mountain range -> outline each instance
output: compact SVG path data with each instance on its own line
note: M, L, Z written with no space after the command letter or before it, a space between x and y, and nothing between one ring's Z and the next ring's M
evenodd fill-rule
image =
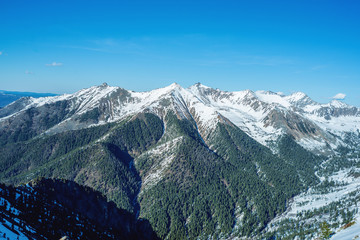
M356 153L360 140L360 109L335 100L325 104L317 103L302 92L285 95L268 91L246 91L229 92L211 88L198 83L188 88L184 88L175 83L169 86L147 92L136 92L104 84L70 94L38 98L24 97L0 109L0 181L6 184L20 185L41 177L53 179L65 179L100 192L120 208L134 214L136 218L147 220L160 239L196 239L259 238L270 239L277 234L269 230L269 225L274 219L287 211L292 199L310 188L323 183L324 179L319 174L323 169L323 165L336 157Z

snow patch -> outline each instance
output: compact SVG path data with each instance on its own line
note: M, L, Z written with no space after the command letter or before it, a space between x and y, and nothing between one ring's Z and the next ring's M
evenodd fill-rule
M170 141L160 145L151 150L144 153L137 158L147 158L146 161L153 161L151 168L147 171L146 175L143 179L142 187L142 191L151 187L155 185L162 179L165 172L171 164L175 157L177 146L182 140L184 138L181 136ZM138 160L135 160L135 164L136 162Z

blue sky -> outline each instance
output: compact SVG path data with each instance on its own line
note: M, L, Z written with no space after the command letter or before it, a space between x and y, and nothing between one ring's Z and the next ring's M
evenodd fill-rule
M346 94L345 102L360 107L360 2L355 0L335 1L331 0L273 1L231 1L227 0L217 1L140 1L136 0L126 1L66 1L31 1L5 0L0 2L0 89L6 90L63 93L71 93L80 89L104 83L137 91L144 91L166 86L174 82L186 87L198 82L212 87L230 91L249 89L254 90L269 90L287 94L297 91L303 91L315 100L321 102L327 102L338 93Z

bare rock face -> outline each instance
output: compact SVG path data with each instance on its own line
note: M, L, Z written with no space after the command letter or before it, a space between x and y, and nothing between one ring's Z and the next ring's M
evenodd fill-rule
M276 128L282 128L289 134L293 136L297 139L299 139L304 136L318 137L322 134L320 128L313 123L307 119L296 113L292 112L287 112L272 110L264 119L264 127L272 126Z

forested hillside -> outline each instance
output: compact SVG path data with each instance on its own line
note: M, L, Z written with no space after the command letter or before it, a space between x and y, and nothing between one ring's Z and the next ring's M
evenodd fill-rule
M145 220L137 220L134 214L122 209L117 208L113 202L108 202L104 196L91 188L82 186L68 180L38 179L26 185L16 187L0 184L0 213L1 219L0 226L5 226L8 230L8 235L16 236L22 239L59 239L66 236L70 239L157 239L156 235L152 230L150 224ZM6 237L6 233L1 233L1 235Z
M144 93L137 93L104 85L82 90L75 94L43 99L22 99L0 111L0 181L5 184L22 185L42 177L73 182L99 192L118 207L148 222L158 237L162 239L224 239L237 237L256 238L261 235L271 237L274 233L265 234L271 221L285 212L295 197L313 187L323 183L323 178L319 178L319 172L330 153L350 152L359 140L355 133L346 133L343 138L316 126L306 116L279 105L262 102L260 97L249 91L242 93L229 93L196 85L186 91L176 84L166 88ZM249 114L260 115L264 118L258 121ZM313 143L317 148L308 147L303 141ZM244 118L233 118L241 113ZM321 143L326 147L320 152ZM242 113L247 108L250 114ZM230 108L225 108L226 104L232 104ZM310 104L316 104L312 101L304 102Z
M280 155L274 155L270 150L256 142L235 126L220 123L206 141L199 134L193 122L179 119L170 111L163 121L156 116L148 113L138 115L126 121L98 126L80 130L62 132L54 135L31 138L23 141L8 137L9 141L3 144L0 150L1 171L0 176L3 182L14 184L26 183L32 179L40 177L68 179L102 192L119 207L123 208L148 220L160 238L174 239L240 236L251 236L260 232L272 218L285 210L287 201L317 179L310 169L320 160L294 142L292 146L299 156L295 160L280 151ZM166 151L151 155L151 151L159 146L168 144L177 139L172 146L169 165L157 167L164 168L161 174L145 187L141 184L153 174L152 170L167 155ZM310 161L301 163L301 168L297 168L302 156Z

